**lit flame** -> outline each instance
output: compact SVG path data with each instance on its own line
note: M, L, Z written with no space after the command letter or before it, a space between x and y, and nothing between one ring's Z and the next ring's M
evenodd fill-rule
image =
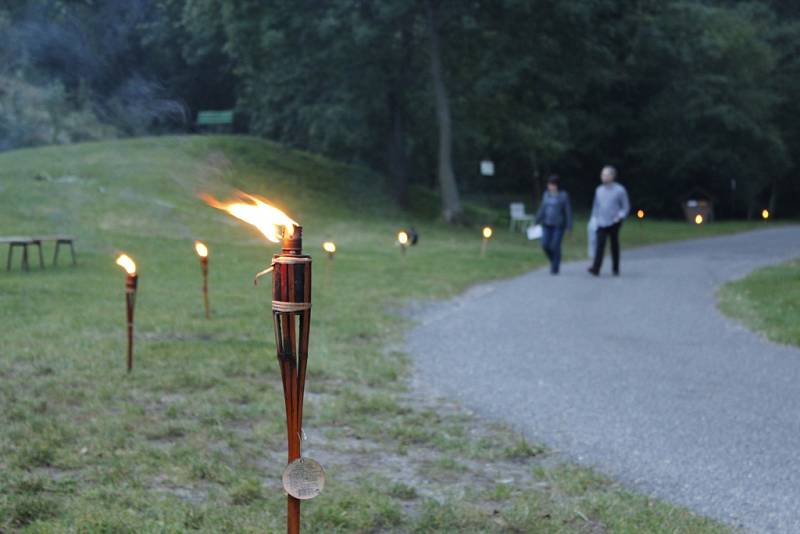
M336 252L336 244L330 241L328 241L323 243L323 250L328 253L332 254Z
M195 241L195 249L197 254L202 258L206 258L208 255L208 250L207 246L203 243L199 241Z
M404 231L400 231L397 236L397 240L401 245L405 245L409 242L409 237L408 233Z
M697 214L694 220L695 224L700 225L704 222L704 218L701 214Z
M639 219L643 219L645 216L645 212L643 209L639 209L637 212L637 216Z
M482 234L485 239L489 239L493 236L493 231L491 227L487 226L483 228L482 233Z
M116 264L120 266L130 275L136 275L136 265L134 261L130 257L125 254L121 254L116 260Z
M201 195L204 201L211 206L227 212L235 217L248 223L259 229L266 238L275 243L279 242L283 235L290 236L294 234L294 227L299 225L280 210L268 204L259 197L240 192L241 201L221 202L209 195ZM280 228L284 228L284 232L280 232Z
M766 220L770 217L770 213L769 210L765 209L763 211L762 209L762 214L761 214L763 219Z

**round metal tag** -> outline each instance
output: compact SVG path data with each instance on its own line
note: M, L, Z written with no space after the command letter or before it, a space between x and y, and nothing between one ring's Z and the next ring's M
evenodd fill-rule
M321 465L313 459L307 458L300 458L287 465L282 477L283 486L286 492L293 497L302 500L312 499L321 493L325 484L325 474Z

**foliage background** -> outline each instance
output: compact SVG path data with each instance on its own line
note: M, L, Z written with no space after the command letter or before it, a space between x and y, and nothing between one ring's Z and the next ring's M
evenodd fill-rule
M557 171L578 202L587 205L602 164L617 164L637 204L658 215L679 215L680 202L690 196L710 196L720 217L753 216L766 206L779 215L797 215L800 206L798 93L800 82L800 6L776 0L496 0L476 2L449 0L297 0L8 0L0 11L0 149L152 133L191 131L197 110L236 108L236 131L251 133L350 162L363 163L394 178L395 197L400 205L414 198L408 187L432 187L436 184L437 116L433 98L426 5L437 8L445 79L452 109L455 175L462 194L503 203L509 194L538 197L547 174ZM492 158L498 171L494 177L479 176L478 161Z

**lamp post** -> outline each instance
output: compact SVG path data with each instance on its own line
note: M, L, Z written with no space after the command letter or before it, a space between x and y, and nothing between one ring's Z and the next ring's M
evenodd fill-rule
M300 501L318 496L324 486L324 472L318 462L301 456L302 416L310 331L312 263L311 257L302 253L302 227L282 212L255 196L242 194L242 202L222 203L207 195L205 199L211 206L224 210L238 218L255 226L271 241L282 244L280 253L274 255L270 267L256 275L256 279L272 271L272 312L277 354L283 387L286 416L288 455L288 463L283 475L283 486L287 493L287 533L294 534L300 533Z
M138 282L138 275L136 271L136 264L127 254L122 254L116 258L116 264L122 267L127 272L125 289L126 303L127 331L127 372L131 373L133 364L133 341L134 319L134 312Z

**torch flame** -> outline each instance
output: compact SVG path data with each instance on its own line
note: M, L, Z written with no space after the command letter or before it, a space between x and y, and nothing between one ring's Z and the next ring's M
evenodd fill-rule
M762 218L765 220L769 219L770 215L770 213L768 209L763 209L762 212Z
M331 254L336 252L336 247L335 243L329 241L324 243L323 244L323 248L325 252L331 253Z
M241 192L238 193L243 201L235 201L221 202L209 195L201 195L204 201L211 206L229 213L235 217L248 223L259 229L266 238L273 242L278 243L283 235L290 236L294 234L294 227L299 225L280 210L268 204L261 198ZM282 226L283 232L279 231Z
M493 234L493 230L491 227L487 226L483 228L482 233L482 234L485 239L489 239L491 238Z
M207 246L203 243L199 241L195 241L195 249L197 254L202 258L204 258L208 256L208 250Z
M409 236L407 232L405 231L400 231L397 236L397 240L401 245L405 245L407 244L409 240Z
M130 257L125 254L121 254L116 260L116 264L120 266L130 275L136 275L136 265L134 261Z
M699 214L697 214L694 220L695 224L699 225L703 224L704 220L704 219L703 215Z

